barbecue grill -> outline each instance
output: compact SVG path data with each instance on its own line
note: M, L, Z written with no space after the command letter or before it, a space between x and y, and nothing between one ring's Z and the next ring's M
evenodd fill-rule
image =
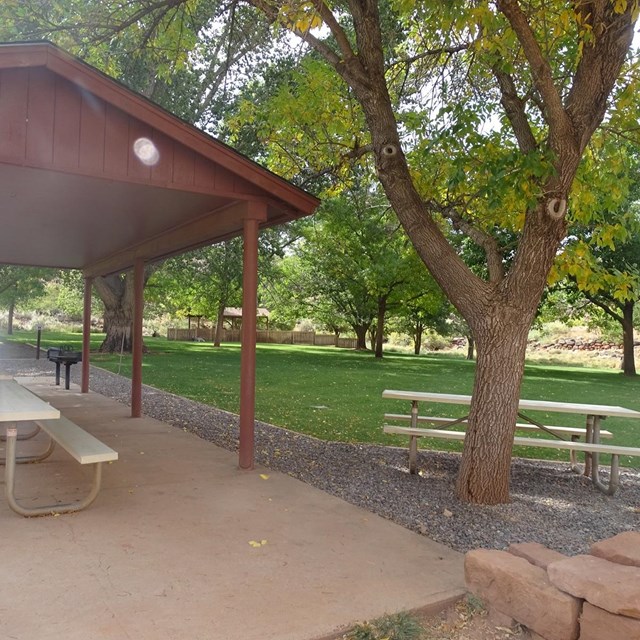
M55 363L56 365L56 385L60 385L60 370L61 364L65 364L65 390L70 388L70 366L82 361L82 352L74 350L67 346L60 346L47 349L47 359Z

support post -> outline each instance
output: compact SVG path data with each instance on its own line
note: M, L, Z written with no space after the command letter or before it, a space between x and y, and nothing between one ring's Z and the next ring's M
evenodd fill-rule
M134 307L132 357L132 379L131 402L131 417L136 418L141 417L142 413L142 363L143 341L142 333L143 323L144 297L144 261L141 259L136 259L134 266Z
M85 277L84 282L83 324L82 354L81 375L81 393L89 393L90 351L91 319L92 277Z
M255 392L256 340L258 265L258 236L260 220L266 220L266 203L250 202L248 208L243 227L243 296L241 342L240 420L239 468L248 470L254 468Z

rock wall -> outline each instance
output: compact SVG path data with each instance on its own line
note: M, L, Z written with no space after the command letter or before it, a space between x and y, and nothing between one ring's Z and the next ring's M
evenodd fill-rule
M506 551L479 549L467 553L465 557L465 577L468 590L485 602L490 612L509 619L528 628L534 638L549 640L640 640L640 532L630 531L592 545L589 554L568 557L537 543L514 544Z

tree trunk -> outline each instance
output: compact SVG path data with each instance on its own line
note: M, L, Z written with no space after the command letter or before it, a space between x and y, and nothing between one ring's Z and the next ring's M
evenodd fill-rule
M104 340L99 349L100 352L107 353L121 353L119 352L131 353L133 345L132 340L133 308L128 306L116 305L111 306L105 303L104 318L104 323L106 335Z
M357 342L356 347L357 350L367 350L366 340L368 328L370 328L366 325L353 325L353 329L356 334L357 338Z
M100 352L109 353L118 353L122 351L130 354L132 350L132 329L134 310L134 294L133 273L127 273L95 278L94 287L104 305L104 329L106 336L99 349ZM159 265L155 264L145 266L144 279L145 285L149 278ZM143 346L143 352L147 348Z
M484 504L496 504L508 502L511 458L521 382L524 369L524 359L530 322L528 318L519 318L514 314L509 318L500 313L475 331L478 358L468 426L461 463L456 485L456 494L462 501Z
M339 346L339 342L340 330L338 329L334 329L334 346L337 347Z
M623 354L622 369L625 376L636 376L634 345L634 328L633 324L634 302L629 300L624 302L623 311L623 319L622 323L623 333Z
M12 298L9 304L8 312L7 331L7 335L13 335L13 325L15 306L15 300Z
M466 336L467 340L467 352L466 359L469 360L474 360L475 346L475 342L473 336L469 333L470 334Z
M384 327L387 299L385 295L378 298L378 306L377 321L375 337L375 358L383 358Z
M218 307L217 319L215 332L214 347L220 347L223 328L224 318L225 303L221 302Z
M421 349L422 340L424 329L424 327L421 322L418 322L415 327L414 344L414 355L420 355Z

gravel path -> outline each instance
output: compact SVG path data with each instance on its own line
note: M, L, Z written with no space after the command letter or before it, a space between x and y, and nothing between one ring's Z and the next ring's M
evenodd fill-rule
M515 459L512 466L511 504L487 507L460 504L454 498L453 487L460 455L441 452L421 451L418 460L420 475L409 475L407 468L407 449L368 445L325 442L264 423L256 422L256 459L263 465L290 475L318 488L463 552L478 547L502 549L514 542L536 541L566 554L584 553L592 542L628 530L640 530L640 471L626 470L621 471L621 487L615 497L604 496L583 478L571 472L566 464ZM145 386L143 392L143 410L145 414L193 433L228 450L237 450L238 416L206 405ZM128 404L130 390L130 380L92 366L91 390ZM2 360L0 369L14 375L52 375L52 364L44 360ZM72 379L79 383L79 367L73 367Z

